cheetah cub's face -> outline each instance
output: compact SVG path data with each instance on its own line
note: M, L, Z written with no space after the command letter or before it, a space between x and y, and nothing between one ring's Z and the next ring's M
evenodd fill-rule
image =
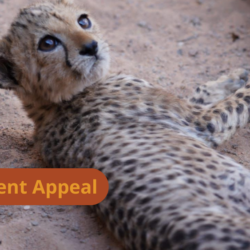
M58 102L69 99L74 95L78 93L88 86L105 76L109 68L109 52L108 45L104 42L96 24L92 18L85 10L75 6L68 0L56 0L58 2L37 4L27 8L22 9L16 19L12 24L7 36L0 41L0 87L8 89L14 89L19 97L23 99L29 96L35 99L44 99L45 101Z

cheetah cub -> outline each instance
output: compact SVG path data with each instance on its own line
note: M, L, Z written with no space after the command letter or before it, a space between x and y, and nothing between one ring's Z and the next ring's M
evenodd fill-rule
M22 102L24 108L35 125L35 139L48 166L57 168L70 167L96 168L107 176L110 186L107 198L94 208L110 229L128 250L206 250L223 250L250 249L250 170L212 149L230 138L239 126L244 126L249 121L250 99L250 84L247 84L247 72L239 69L226 76L197 88L191 102L177 98L160 87L131 76L121 75L108 76L109 60L109 49L99 32L97 24L86 11L65 0L38 4L22 9L7 34L0 42L0 88L13 90Z

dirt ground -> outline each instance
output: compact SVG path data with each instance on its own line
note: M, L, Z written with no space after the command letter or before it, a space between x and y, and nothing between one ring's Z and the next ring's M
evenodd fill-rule
M104 0L87 1L75 0L80 4L87 7L100 24L111 47L112 67L112 72L121 72L143 78L152 82L158 82L177 95L184 97L190 94L195 86L216 78L234 68L242 67L250 70L250 1L246 0L125 0L121 1L111 0ZM88 207L74 206L30 206L0 206L0 250L7 250L69 250L117 250L121 248L114 238L106 231L105 227L91 211ZM33 125L24 113L18 100L10 92L0 90L0 168L35 168L44 166L39 154L33 147L32 138ZM237 133L233 140L220 147L219 150L244 165L250 168L250 155L249 150L250 126L248 125ZM35 1L27 0L0 0L0 37L6 33L11 21L16 14L19 8Z

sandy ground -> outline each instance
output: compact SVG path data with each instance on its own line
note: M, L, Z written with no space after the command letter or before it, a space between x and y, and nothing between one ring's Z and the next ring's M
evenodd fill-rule
M242 67L250 70L250 1L246 0L127 0L118 1L114 0L76 1L87 7L100 23L111 46L112 66L112 71L132 74L152 82L158 82L174 93L183 97L189 95L194 87L207 81L212 80L234 68ZM121 248L114 238L105 230L105 225L101 224L88 207L72 206L0 206L0 250L41 250L45 249L76 250L117 250ZM33 148L32 137L33 124L26 117L17 98L8 92L0 90L0 168L26 168L45 167L38 152ZM239 162L250 168L249 140L250 136L250 125L240 130L233 140L220 147L220 151L232 157ZM19 8L35 1L25 0L0 0L0 36L6 33L11 21L16 14Z

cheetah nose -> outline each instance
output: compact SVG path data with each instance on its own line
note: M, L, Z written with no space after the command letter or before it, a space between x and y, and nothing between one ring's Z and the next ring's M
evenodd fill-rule
M98 43L94 40L90 42L84 45L83 45L82 49L79 53L80 55L87 56L95 56L97 54L98 50Z

